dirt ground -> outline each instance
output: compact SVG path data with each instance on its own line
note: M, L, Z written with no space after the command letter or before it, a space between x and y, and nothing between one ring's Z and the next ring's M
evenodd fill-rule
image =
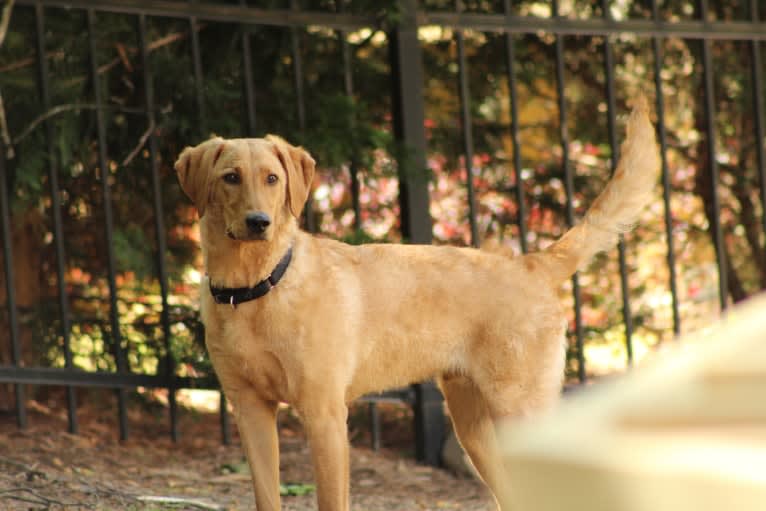
M133 404L129 411L130 439L119 443L115 408L109 393L92 397L78 411L80 435L67 434L63 402L30 402L29 425L26 430L18 430L13 414L0 415L0 509L10 511L67 509L157 511L173 509L252 510L254 505L249 476L236 432L233 427L231 446L222 445L217 414L183 409L179 420L181 439L176 444L169 439L167 411L155 405ZM493 510L491 497L479 482L455 476L444 470L418 465L412 458L411 417L406 407L399 405L382 405L383 448L376 453L369 448L369 435L363 407L352 411L350 424L351 450L351 509L369 511L458 509L468 511ZM313 480L308 448L297 421L288 411L280 416L281 478L283 482L310 484ZM283 509L298 511L316 509L314 492L305 495L283 497Z

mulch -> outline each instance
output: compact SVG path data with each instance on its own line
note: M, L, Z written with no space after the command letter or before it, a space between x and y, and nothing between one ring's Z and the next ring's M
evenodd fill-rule
M217 414L184 409L180 415L181 439L174 444L168 436L167 412L155 404L133 403L129 409L130 437L126 442L119 442L113 403L109 394L91 397L78 410L80 432L76 435L67 433L62 402L30 402L29 425L25 430L17 429L13 414L0 414L0 509L9 511L48 510L116 510L155 511L175 509L253 510L254 504L250 479L236 432L232 432L232 445L222 445ZM490 495L479 481L459 477L444 470L418 464L412 459L411 417L407 408L401 405L386 404L380 406L384 429L383 448L376 452L367 447L369 440L362 413L351 413L351 491L352 509L369 511L458 509L468 511L485 511L494 509ZM281 481L306 485L314 482L309 451L298 422L292 414L283 412L280 419ZM283 497L283 509L297 511L316 509L315 496L311 491L308 495Z

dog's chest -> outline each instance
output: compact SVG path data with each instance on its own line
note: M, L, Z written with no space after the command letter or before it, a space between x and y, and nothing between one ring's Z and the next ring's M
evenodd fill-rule
M236 310L216 310L206 316L206 344L217 373L232 373L256 387L265 398L290 402L292 394L287 376L286 368L292 365L291 353L295 353L294 346L296 334L290 325L282 322L270 321L265 316L240 305Z

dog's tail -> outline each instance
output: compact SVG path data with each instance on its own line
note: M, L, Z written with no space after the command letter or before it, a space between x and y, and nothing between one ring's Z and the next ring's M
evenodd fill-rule
M621 157L613 176L588 210L583 220L564 234L561 238L543 252L536 254L547 268L553 281L562 282L576 271L580 269L598 253L614 246L619 234L631 230L642 210L652 198L660 166L660 158L653 125L649 119L649 108L645 96L640 96L635 100L633 110L627 123L627 136L621 147Z

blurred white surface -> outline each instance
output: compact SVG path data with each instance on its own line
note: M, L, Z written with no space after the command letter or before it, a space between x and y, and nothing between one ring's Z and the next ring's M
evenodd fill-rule
M501 436L509 483L504 510L527 511L766 511L766 295L736 307L701 339L681 338L677 345L621 378L576 392L547 416L504 427Z

